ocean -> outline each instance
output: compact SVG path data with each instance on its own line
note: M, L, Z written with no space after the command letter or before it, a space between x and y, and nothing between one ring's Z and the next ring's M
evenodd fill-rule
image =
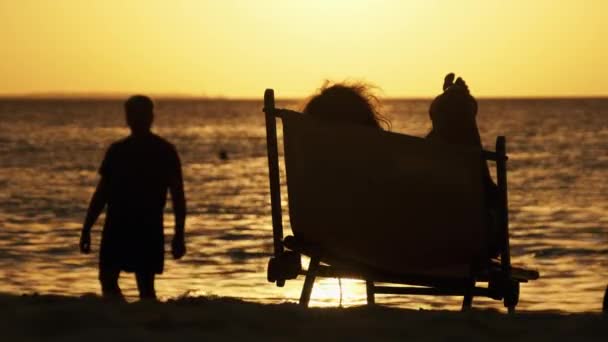
M509 178L512 258L514 263L538 269L542 275L539 280L522 285L519 309L529 311L600 312L603 294L608 281L608 99L480 99L478 121L485 147L493 150L496 135L506 135L509 155ZM99 177L97 171L105 151L110 143L128 134L120 100L44 99L1 99L0 104L0 292L16 294L34 293L76 296L100 292L97 276L97 255L103 216L93 230L92 255L80 255L78 248L79 233L89 201ZM292 280L282 289L266 281L266 264L272 251L272 240L264 125L261 101L159 99L154 131L175 144L182 158L189 215L187 222L187 256L181 261L172 261L168 252L164 274L157 278L157 292L162 299L199 295L232 296L256 302L273 303L298 300L303 279ZM431 128L427 112L430 100L386 100L381 110L392 122L392 131L422 136ZM324 279L317 281L310 305L323 306L351 306L365 303L365 287L361 281ZM377 295L376 303L414 309L459 309L462 298ZM121 285L129 299L135 300L137 294L133 276L123 275ZM476 298L474 306L503 309L500 302ZM302 101L287 101L277 105L296 109L301 107ZM172 233L173 215L165 216L167 235ZM221 150L227 153L227 159L220 158Z

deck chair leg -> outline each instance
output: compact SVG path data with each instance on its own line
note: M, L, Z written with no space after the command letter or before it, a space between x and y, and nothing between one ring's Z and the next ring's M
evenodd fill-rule
M506 280L505 292L503 301L509 315L514 315L516 312L516 307L519 301L519 297L520 285L518 281L514 281L510 279Z
M320 258L316 257L312 257L310 261L308 269L306 275L300 299L299 304L304 307L308 307L309 302L314 283L320 262Z
M504 305L507 309L509 314L515 314L516 307L518 303L519 299L520 284L516 281L510 280L507 284L504 300Z
M461 311L467 311L471 309L472 307L473 298L472 294L465 294L462 305Z
M607 286L604 297L603 306L603 312L606 314L608 314L608 286Z
M375 305L375 289L374 282L372 281L366 280L366 285L367 301L367 305Z
M472 282L465 292L464 298L463 299L461 311L467 311L471 309L472 308L473 300L473 291L475 287L475 282Z

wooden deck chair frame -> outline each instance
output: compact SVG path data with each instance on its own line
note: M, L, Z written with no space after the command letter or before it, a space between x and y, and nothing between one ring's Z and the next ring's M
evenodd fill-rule
M496 152L483 151L484 159L496 162L497 183L499 191L499 223L504 233L501 242L503 246L499 261L492 263L488 272L473 275L468 281L433 278L428 276L412 275L398 275L382 274L369 270L353 267L336 256L326 254L312 246L299 246L290 236L284 240L281 201L278 144L277 137L276 120L289 110L276 108L273 89L266 89L264 96L264 107L266 130L273 235L274 255L269 262L268 273L268 280L281 288L287 279L294 279L299 275L306 275L299 302L304 307L308 306L315 278L322 277L360 279L366 282L367 302L370 306L375 304L375 294L403 294L414 295L463 296L462 311L472 308L473 297L486 297L503 301L509 313L514 313L518 303L520 283L539 278L539 272L512 267L510 254L507 182L507 170L506 139L502 135L496 138ZM300 262L300 253L310 257L310 263L307 270L302 270ZM379 283L396 284L400 286L376 285ZM488 283L487 287L476 286L480 283Z

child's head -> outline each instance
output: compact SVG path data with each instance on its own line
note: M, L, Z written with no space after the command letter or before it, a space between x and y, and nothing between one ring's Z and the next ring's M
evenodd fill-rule
M380 128L383 126L390 129L390 122L380 114L377 109L378 105L378 99L372 94L370 86L362 83L337 83L331 84L327 81L320 89L318 93L312 96L308 101L303 110L304 113L327 121L358 124Z
M133 132L138 133L146 132L150 130L154 116L154 103L149 97L142 95L135 95L128 98L124 104L127 124Z

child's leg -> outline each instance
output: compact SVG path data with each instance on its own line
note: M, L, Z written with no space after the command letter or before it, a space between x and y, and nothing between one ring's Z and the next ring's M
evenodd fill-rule
M124 298L118 283L120 273L119 269L103 267L100 267L99 272L99 280L101 284L102 292L103 297L107 299L114 299L123 300Z
M156 296L154 283L155 279L155 272L135 272L136 280L139 293L140 299L151 299L155 300Z

